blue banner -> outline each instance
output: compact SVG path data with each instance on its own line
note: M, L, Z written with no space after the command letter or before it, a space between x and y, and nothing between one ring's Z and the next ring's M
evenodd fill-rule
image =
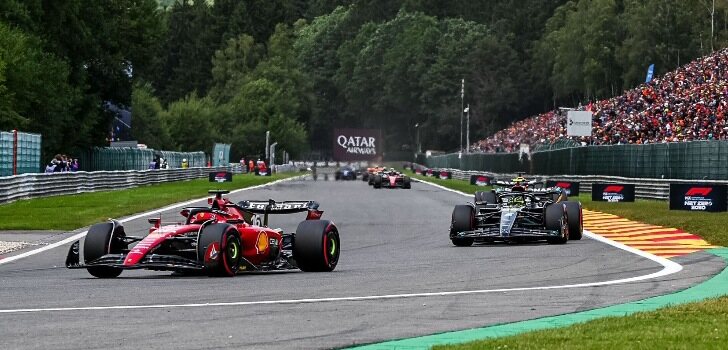
M654 72L654 64L651 64L648 68L647 74L646 78L645 83L649 83L652 80Z

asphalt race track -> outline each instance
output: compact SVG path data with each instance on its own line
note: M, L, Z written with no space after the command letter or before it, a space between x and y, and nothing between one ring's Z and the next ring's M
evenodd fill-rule
M340 229L342 249L339 265L333 273L253 273L232 278L174 277L165 272L125 271L119 279L105 280L93 278L84 270L69 270L63 267L68 245L0 266L0 347L4 349L198 349L221 348L258 349L308 349L333 348L561 314L642 299L683 289L709 278L723 268L722 259L701 253L680 258L684 270L658 279L606 286L561 289L488 292L474 294L397 297L392 295L552 286L606 281L650 274L663 268L650 260L588 238L558 247L544 244L490 245L463 248L453 247L447 237L452 206L468 200L463 196L415 182L411 190L389 189L374 190L362 181L324 181L320 175L318 180L298 180L235 194L231 199L319 200L325 218L334 220ZM304 214L272 217L271 224L292 232ZM148 225L144 218L125 223L127 234L146 232ZM179 209L163 213L163 223L178 219ZM391 297L324 301L320 299L384 296ZM92 306L98 309L72 309Z

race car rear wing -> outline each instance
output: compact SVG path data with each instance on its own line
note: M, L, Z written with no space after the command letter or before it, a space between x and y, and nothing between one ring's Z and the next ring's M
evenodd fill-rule
M318 210L319 206L319 203L312 201L290 201L276 202L271 199L267 201L251 200L240 201L236 204L238 208L246 212L254 214L264 214L264 225L267 225L269 214L288 214L302 212L308 212L306 220L316 220L320 218L323 213L323 211Z
M319 205L316 201L290 201L276 202L272 199L267 201L246 200L237 203L239 208L246 211L257 214L263 214L267 213L274 214L286 214L295 213L318 209Z

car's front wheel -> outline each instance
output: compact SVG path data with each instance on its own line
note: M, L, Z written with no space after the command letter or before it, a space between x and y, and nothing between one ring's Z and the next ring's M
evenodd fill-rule
M209 276L223 276L227 277L235 275L239 268L242 256L242 247L239 234L233 225L215 223L206 226L202 229L197 246L198 252L198 257L204 265L206 271Z
M452 214L450 236L452 243L456 246L471 246L474 242L474 238L461 238L456 236L459 232L472 231L474 228L474 209L468 205L456 205Z
M580 240L583 235L583 218L582 207L580 202L571 201L567 201L562 203L566 206L566 211L568 220L569 240Z
M550 244L565 244L569 239L569 231L568 218L564 209L563 203L555 203L546 207L544 215L545 227L547 230L559 231L559 236L547 238L547 242Z
M95 260L107 254L119 254L127 249L127 244L123 239L125 233L122 225L115 221L97 224L90 227L84 241L84 258L87 263ZM117 277L122 273L122 269L114 267L102 266L88 266L87 271L93 276L99 278L113 278Z

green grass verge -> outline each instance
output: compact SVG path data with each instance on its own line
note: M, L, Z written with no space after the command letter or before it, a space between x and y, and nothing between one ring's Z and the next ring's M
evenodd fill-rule
M481 186L471 185L469 181L464 180L450 179L445 180L433 177L429 177L421 175L409 173L409 177L410 176L414 179L422 180L437 184L439 185L466 193L470 193L473 194L477 191L489 191L493 188L490 186Z
M562 328L530 332L514 336L484 340L457 345L446 345L432 347L437 350L514 349L709 349L723 348L718 344L728 344L728 324L726 316L728 312L728 296L715 299L666 308L655 311L637 313L626 317L610 317ZM651 224L682 229L700 236L715 245L728 246L728 213L712 213L669 210L667 201L649 200L638 200L632 203L593 202L589 193L578 197L586 209L609 213L633 220ZM485 188L470 185L468 180L443 180L414 175L412 176L467 193L472 193Z
M282 173L266 177L249 174L233 175L233 182L219 183L212 183L207 179L172 182L114 191L106 191L49 197L18 201L0 206L0 230L72 230L111 218L117 218L187 200L205 197L209 189L231 190L258 185L281 179L300 175L300 173Z
M643 312L626 317L608 317L563 328L530 332L514 336L491 339L456 345L433 346L433 350L519 349L608 349L612 350L625 349L716 349L725 348L728 343L728 323L725 318L728 313L728 296L700 302L665 308L657 311Z

